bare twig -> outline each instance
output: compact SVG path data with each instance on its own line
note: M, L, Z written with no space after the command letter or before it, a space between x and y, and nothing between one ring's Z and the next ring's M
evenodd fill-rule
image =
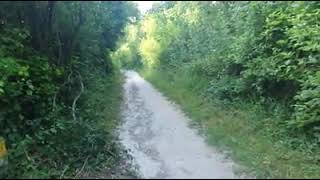
M107 152L114 157L117 157L113 152L107 149Z
M75 98L72 105L72 115L74 120L76 120L76 113L75 115L76 108L76 104L77 102L84 90L84 87L82 79L80 74L78 73L79 80L80 82L81 88L79 93Z
M70 82L71 78L73 72L71 68L70 69L70 74L68 76L67 81L65 81L63 85L68 84L66 83Z
M63 171L59 178L60 179L62 179L64 177L64 173L68 170L66 169L69 169L69 166L66 166Z
M64 86L69 83L70 83L72 74L73 74L73 72L71 69L70 72L68 76L67 80L65 80L65 82L61 85ZM59 90L54 94L53 101L53 105L52 110L54 111L56 108L56 98L59 92Z
M78 171L75 177L76 178L80 175L87 163L89 157L88 155L82 167L79 172Z
M28 160L33 162L33 160L28 154L26 150L24 150L24 152Z

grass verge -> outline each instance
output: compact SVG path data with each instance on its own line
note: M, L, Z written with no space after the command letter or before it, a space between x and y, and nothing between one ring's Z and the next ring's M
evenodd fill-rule
M320 178L319 151L307 152L307 144L298 148L290 146L288 142L297 140L289 137L283 127L281 122L286 121L281 114L281 109L274 107L273 111L268 112L260 105L253 103L236 101L231 105L220 104L221 102L207 100L203 94L204 87L208 84L207 80L181 73L174 74L170 72L162 71L141 70L140 73L144 78L150 82L166 96L170 99L179 104L182 109L192 120L191 124L200 126L206 136L208 144L217 146L222 150L231 150L230 156L235 162L258 178ZM299 137L298 140L303 140Z
M104 145L99 151L100 155L91 154L93 158L92 160L93 164L87 168L87 172L82 174L83 177L98 178L134 178L135 174L131 166L127 161L130 158L124 148L119 143L117 131L119 124L121 121L120 109L123 94L122 85L124 80L122 75L117 68L114 72L106 77L101 77L97 78L93 77L94 81L89 84L88 90L84 95L81 109L84 109L82 117L86 119L94 119L95 124L89 123L93 128L99 131L90 135L94 136L94 140L100 141ZM89 138L87 142L91 142Z

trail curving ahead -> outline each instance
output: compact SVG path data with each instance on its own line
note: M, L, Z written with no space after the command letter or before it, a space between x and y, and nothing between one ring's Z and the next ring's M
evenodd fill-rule
M138 166L139 175L142 178L239 178L234 172L234 163L224 157L225 156L205 143L204 138L198 135L195 130L191 129L188 125L189 120L182 112L179 108L172 104L164 97L149 83L139 76L139 74L133 71L124 71L126 79L124 86L124 100L122 110L123 123L120 128L120 136L121 142L129 151L133 158L133 162Z

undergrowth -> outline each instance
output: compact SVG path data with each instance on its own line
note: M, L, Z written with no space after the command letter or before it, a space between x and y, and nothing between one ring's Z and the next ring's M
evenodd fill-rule
M48 114L47 118L51 118L54 122L50 128L42 130L32 136L27 135L18 137L19 136L12 137L16 140L8 150L8 165L3 177L10 178L16 177L29 178L69 178L85 176L89 174L105 172L103 174L110 177L114 176L114 170L126 155L117 142L117 137L114 132L119 122L119 113L122 93L121 86L121 78L120 73L116 71L113 74L106 77L96 74L92 74L87 78L88 84L85 88L83 95L80 97L79 104L77 108L77 119L73 119L70 114L64 114L63 107L60 107L54 111Z

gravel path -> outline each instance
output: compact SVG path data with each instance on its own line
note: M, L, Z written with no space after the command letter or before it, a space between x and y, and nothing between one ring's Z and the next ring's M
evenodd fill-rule
M123 123L120 129L120 136L121 142L129 151L133 158L134 164L138 166L139 176L142 178L238 178L234 171L235 166L233 162L225 158L224 154L219 152L205 143L204 138L198 135L195 130L191 129L188 125L189 120L176 106L171 103L137 73L133 71L124 71L126 79L124 86L125 96L122 111Z

